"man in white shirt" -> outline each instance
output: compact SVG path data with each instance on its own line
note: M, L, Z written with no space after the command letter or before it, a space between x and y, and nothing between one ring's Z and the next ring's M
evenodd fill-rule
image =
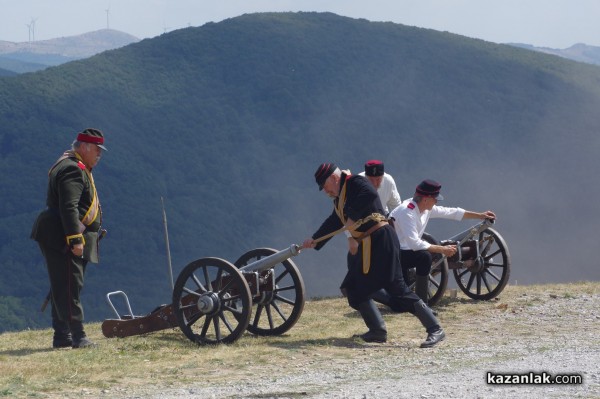
M416 268L416 276L415 293L427 303L428 299L429 278L432 262L432 253L439 253L449 257L455 254L457 250L456 245L441 246L431 244L422 239L423 234L430 218L439 218L450 219L459 221L465 219L495 219L496 215L492 211L478 212L467 211L457 207L446 207L435 205L444 198L440 193L441 185L433 180L424 180L417 186L413 197L405 201L391 212L389 218L394 218L394 227L399 238L400 246L401 263L404 277L407 282L407 271L411 268Z
M382 161L378 160L370 160L365 163L365 171L359 174L363 176L366 176L376 189L377 191L385 211L386 215L401 204L401 199L397 189L396 184L392 176L384 172L384 165Z

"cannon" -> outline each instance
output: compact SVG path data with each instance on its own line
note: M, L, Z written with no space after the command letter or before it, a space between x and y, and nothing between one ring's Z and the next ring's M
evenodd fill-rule
M233 264L223 259L210 257L196 260L184 267L174 284L171 304L160 306L146 316L134 316L126 294L121 291L110 292L106 298L116 315L117 319L107 319L102 324L103 334L107 337L124 337L177 327L192 341L199 344L231 343L237 340L246 330L259 336L281 335L290 329L298 320L303 310L305 301L305 286L297 267L290 258L300 253L300 247L294 244L281 252L268 248L259 248L246 252ZM124 315L119 314L110 298L120 295L124 300L129 313Z
M439 241L429 234L425 233L422 238L432 244L441 245L456 245L458 250L456 254L449 258L440 254L434 254L432 266L429 278L429 306L433 306L438 303L447 289L449 270L452 270L456 282L461 291L470 298L478 300L490 300L499 295L505 287L509 279L511 260L507 245L503 238L496 230L491 227L495 221L491 219L486 219L481 222L458 234L445 240ZM414 290L415 272L414 268L409 271L407 284Z
M191 263L184 268L177 279L173 292L173 308L180 328L189 339L200 344L208 343L233 342L246 330L256 335L279 335L285 333L296 323L302 312L305 300L305 290L304 283L296 266L289 258L300 253L300 246L293 244L288 249L277 251L267 248L258 248L244 254L233 264L218 258L204 258Z

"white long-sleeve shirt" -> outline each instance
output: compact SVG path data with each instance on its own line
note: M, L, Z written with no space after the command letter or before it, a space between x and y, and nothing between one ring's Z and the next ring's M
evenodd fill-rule
M458 207L446 207L434 205L430 212L427 210L421 213L416 203L411 198L403 202L390 213L389 217L395 219L394 226L400 242L400 248L403 250L426 250L432 245L421 238L424 233L430 218L441 218L461 221L466 210Z
M401 204L401 198L399 194L397 189L396 184L392 176L384 172L383 178L380 186L377 190L379 196L381 201L384 208L385 213L387 214ZM359 174L362 176L366 176L364 171Z

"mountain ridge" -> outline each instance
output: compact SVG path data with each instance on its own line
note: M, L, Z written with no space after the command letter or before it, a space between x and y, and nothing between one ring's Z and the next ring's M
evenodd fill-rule
M49 66L54 66L77 59L86 58L104 51L118 48L141 40L136 37L124 32L112 29L101 29L72 36L62 37L32 42L13 42L0 40L0 66L12 73L32 72L43 69ZM600 47L593 46L582 43L577 43L568 48L562 49L535 46L523 43L505 43L509 45L543 53L555 55L576 61L600 65Z
M122 47L141 40L134 36L114 29L102 29L77 35L29 42L18 42L0 41L0 67L17 72L32 72L43 69L49 66L56 66L74 60L90 57L101 52Z
M117 48L139 41L140 39L134 36L124 32L112 29L101 29L72 36L61 37L44 40L25 42L13 42L0 40L0 54L23 52L34 53L53 54L62 55L67 57L80 58L89 57L106 50Z
M555 55L572 60L596 65L600 65L600 47L588 45L583 43L577 43L567 48L561 49L557 49L546 47L537 47L532 45L520 43L507 43L510 45L544 53Z

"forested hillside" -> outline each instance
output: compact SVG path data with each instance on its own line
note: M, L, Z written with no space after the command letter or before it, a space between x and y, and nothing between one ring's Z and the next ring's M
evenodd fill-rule
M42 257L35 243L28 238L33 219L45 205L47 170L83 127L103 129L109 150L94 171L108 233L102 244L100 265L90 265L83 295L87 321L113 317L104 297L108 291L126 290L136 313L144 313L171 299L160 197L165 199L174 275L192 260L213 255L234 262L243 252L258 247L284 248L311 235L331 210L330 201L317 189L312 175L320 162L331 161L358 173L366 159L384 159L387 171L396 178L402 198L410 197L418 181L431 177L442 182L446 205L476 210L492 209L499 215L496 227L508 243L513 261L512 283L569 281L600 278L595 253L595 230L600 221L597 202L600 140L600 68L549 55L420 28L352 19L328 13L270 13L245 15L218 23L179 30L86 59L20 76L0 79L0 263L0 330L48 326L48 311L41 316L38 309L49 287ZM319 253L306 251L296 258L310 295L334 295L345 271L345 239L335 239ZM440 238L466 229L469 222L432 221L430 231Z

